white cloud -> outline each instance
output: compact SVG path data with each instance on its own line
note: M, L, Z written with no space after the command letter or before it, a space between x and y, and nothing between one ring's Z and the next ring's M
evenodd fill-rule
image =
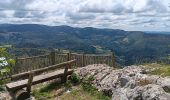
M14 10L3 10L5 11L1 11L0 16L1 17L9 17L10 18L11 16L12 18L15 12Z
M169 0L16 0L2 0L4 1L0 1L0 19L1 17L0 23L32 23L52 25L62 25L62 24L81 27L85 27L89 26L96 27L117 28L121 28L127 30L156 30L154 29L161 30L170 30L168 27L170 26L170 8L168 7L170 2ZM161 27L164 26L164 28Z

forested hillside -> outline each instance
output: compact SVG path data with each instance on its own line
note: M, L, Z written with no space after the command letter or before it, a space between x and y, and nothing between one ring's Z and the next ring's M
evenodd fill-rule
M0 45L9 44L10 44L17 48L37 48L41 49L48 48L53 48L68 49L72 51L78 52L91 53L106 53L115 52L117 59L118 63L120 63L123 65L128 65L137 63L145 61L150 61L154 60L163 59L167 57L170 52L170 35L166 34L151 34L143 32L137 31L127 31L115 29L100 29L88 27L84 28L75 28L67 26L50 26L31 24L24 24L20 25L12 24L1 24L0 27ZM31 51L35 52L34 50Z

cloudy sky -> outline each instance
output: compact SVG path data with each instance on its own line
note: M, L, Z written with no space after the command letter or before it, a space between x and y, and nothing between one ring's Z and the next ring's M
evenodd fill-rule
M130 30L134 30L157 31L170 31L170 0L0 0L0 24L3 23L12 23L16 24L31 23L38 24L53 25L51 26L58 25L67 25L77 27L87 27L108 28L119 29Z

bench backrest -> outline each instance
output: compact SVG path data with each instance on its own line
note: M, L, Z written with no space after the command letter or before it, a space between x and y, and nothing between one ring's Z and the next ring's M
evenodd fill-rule
M14 81L22 79L28 79L28 78L30 74L30 73L34 75L34 76L39 75L46 72L51 71L53 71L57 69L63 69L65 66L65 70L64 73L67 72L68 69L71 68L72 65L76 63L76 62L75 58L74 60L72 60L58 64L53 65L43 68L34 70L27 72L22 73L14 75L11 76L11 80Z

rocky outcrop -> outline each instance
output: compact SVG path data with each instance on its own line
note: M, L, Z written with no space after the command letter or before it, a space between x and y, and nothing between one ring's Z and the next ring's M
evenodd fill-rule
M170 91L170 77L162 77L154 75L148 75L144 74L149 70L142 66L128 66L122 69L119 69L115 70L109 66L102 64L92 64L94 65L89 65L82 68L78 68L76 71L76 72L81 78L85 77L92 76L94 77L94 81L92 82L96 87L99 91L103 91L103 92L112 97L113 100L169 100L170 98L170 94L166 92Z

